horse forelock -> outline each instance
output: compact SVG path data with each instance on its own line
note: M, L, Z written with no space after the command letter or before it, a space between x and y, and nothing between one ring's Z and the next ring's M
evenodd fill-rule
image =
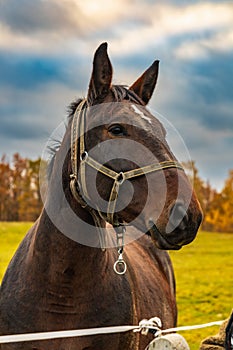
M114 97L116 102L120 102L124 100L127 100L137 104L144 105L143 101L141 100L139 96L136 95L136 93L126 87L127 86L121 85L114 85L111 87L111 91Z
M113 102L120 102L124 100L126 100L140 105L144 105L143 101L140 98L136 93L129 89L124 85L112 85L110 90L110 94L111 92L113 98ZM71 103L68 108L68 119L72 119L75 112L77 108L82 101L81 97L79 99ZM88 102L89 106L96 104L96 102L93 98L89 97L88 98Z

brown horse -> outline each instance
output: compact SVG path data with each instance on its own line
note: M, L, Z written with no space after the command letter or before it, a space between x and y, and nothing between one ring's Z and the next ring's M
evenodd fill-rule
M169 148L163 126L145 107L150 99L156 84L158 72L158 61L154 62L130 88L111 85L112 67L107 52L107 44L103 43L97 50L94 57L93 68L87 99L73 104L64 138L54 157L44 208L39 218L21 243L6 272L1 286L0 305L0 335L10 334L101 327L116 325L137 324L141 319L157 316L161 319L164 328L175 326L177 317L173 269L166 249L178 249L195 238L202 216L198 201L184 172ZM2 344L0 349L47 350L112 350L145 349L151 338L132 333L125 333L22 343ZM113 268L115 261L123 256L128 270L120 276L115 273ZM136 227L138 238L125 246L123 240L127 240L128 224ZM112 232L105 229L106 223L110 223L116 230L116 243ZM125 266L121 259L117 264L116 271Z

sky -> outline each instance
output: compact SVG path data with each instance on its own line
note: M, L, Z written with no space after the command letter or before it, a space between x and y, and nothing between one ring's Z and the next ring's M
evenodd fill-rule
M200 176L218 190L222 188L233 164L233 1L164 0L160 1L144 0L97 0L0 0L0 158L4 153L10 158L13 153L18 152L24 157L37 158L41 155L49 135L66 116L68 105L78 97L85 97L89 82L92 66L93 54L101 42L108 42L108 50L114 69L113 83L131 85L155 59L160 59L160 71L156 90L150 102L150 107L160 113L176 128L186 144L191 157L196 163Z

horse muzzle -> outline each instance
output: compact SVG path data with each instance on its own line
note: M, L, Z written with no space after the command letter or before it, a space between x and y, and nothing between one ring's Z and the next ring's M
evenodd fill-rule
M156 224L151 218L149 221L149 229L147 233L150 235L158 248L168 250L179 250L184 245L186 245L192 242L196 236L197 232L202 220L202 213L198 212L194 219L193 215L189 212L181 202L176 202L170 209L168 221L165 227L161 225Z

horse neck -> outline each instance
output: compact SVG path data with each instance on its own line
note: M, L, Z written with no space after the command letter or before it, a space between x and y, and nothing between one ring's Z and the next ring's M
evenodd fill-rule
M90 278L90 273L94 270L100 274L105 270L109 252L104 252L99 248L83 245L67 237L53 224L45 210L44 209L34 229L34 237L32 241L30 250L31 254L31 261L35 263L37 269L46 273L49 280L50 279L64 279L66 274L70 275L74 275L80 279ZM86 228L81 226L75 228L77 238L81 234L88 234ZM96 234L96 240L98 241L98 231L93 227L92 235Z
M78 203L71 193L69 184L70 178L69 160L70 158L70 135L68 131L64 138L63 143L56 155L52 173L48 185L44 208L36 226L34 230L34 237L35 237L33 249L37 252L37 256L41 258L41 264L43 264L43 258L48 261L51 270L61 269L60 271L70 267L78 271L84 269L92 269L94 264L95 269L102 268L106 258L106 254L99 248L94 247L100 247L99 231L98 232L91 214ZM105 225L104 220L100 224Z

